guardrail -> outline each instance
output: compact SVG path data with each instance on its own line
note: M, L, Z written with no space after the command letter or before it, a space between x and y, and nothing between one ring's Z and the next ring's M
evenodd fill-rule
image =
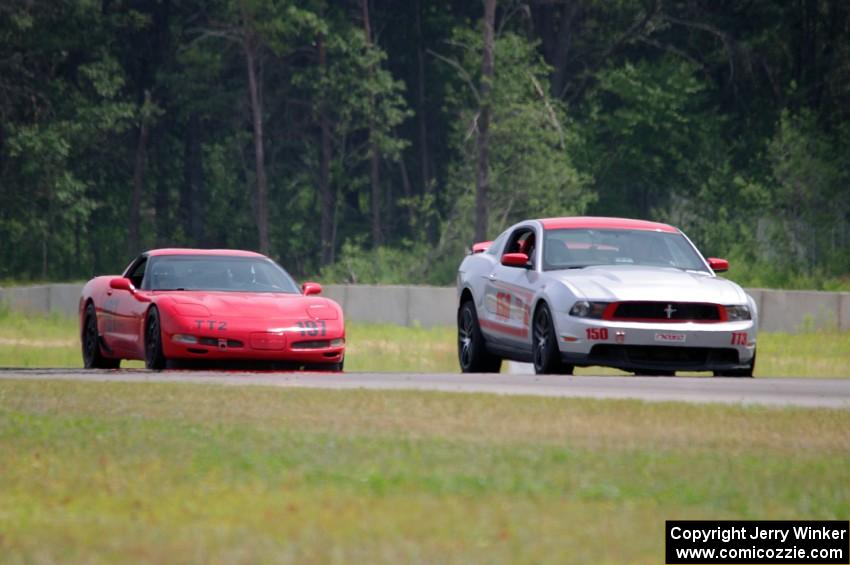
M336 300L343 308L349 321L367 323L385 323L403 326L454 326L456 311L456 291L454 287L354 285L324 285L323 295ZM850 292L835 292L747 289L758 304L760 315L760 330L765 331L796 333L814 330L831 330L850 331ZM52 313L68 316L76 316L82 284L78 283L53 284L0 288L0 301L16 312L45 314Z

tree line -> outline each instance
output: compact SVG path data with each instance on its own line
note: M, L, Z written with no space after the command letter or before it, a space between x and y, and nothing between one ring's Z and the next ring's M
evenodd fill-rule
M117 270L143 249L166 246L253 248L272 256L297 276L319 276L328 281L452 284L455 268L469 244L526 217L585 214L636 217L670 222L684 229L707 254L729 256L740 265L735 273L750 284L827 286L846 283L850 264L850 6L838 0L268 0L8 0L0 10L0 280L68 280Z

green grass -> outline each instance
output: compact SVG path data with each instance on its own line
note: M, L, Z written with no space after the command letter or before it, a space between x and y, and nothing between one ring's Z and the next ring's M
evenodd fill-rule
M355 371L458 372L455 329L444 327L426 329L383 325L348 323L346 370ZM0 367L80 367L81 363L76 321L59 316L26 316L0 310ZM756 376L850 377L850 332L816 332L798 334L760 333ZM577 369L577 374L626 374L620 371L594 367ZM121 366L142 367L141 362L125 362Z
M850 411L783 409L408 392L332 391L195 385L0 381L0 554L6 562L232 562L647 563L662 563L664 519L846 519L850 512Z
M398 371L421 372L459 372L456 339L452 329L440 327L427 329L402 327L393 325L361 324L346 323L347 340L345 369L352 371Z

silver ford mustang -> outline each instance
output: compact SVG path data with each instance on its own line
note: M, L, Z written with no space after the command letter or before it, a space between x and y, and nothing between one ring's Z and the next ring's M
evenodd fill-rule
M672 375L677 371L712 371L715 376L752 376L756 357L757 311L755 301L736 284L715 275L728 269L728 261L714 258L705 259L689 239L677 228L662 223L618 218L572 217L522 221L508 229L492 242L476 243L458 269L458 349L460 366L463 372L498 372L503 358L534 363L535 373L572 374L574 366L608 366L639 374Z

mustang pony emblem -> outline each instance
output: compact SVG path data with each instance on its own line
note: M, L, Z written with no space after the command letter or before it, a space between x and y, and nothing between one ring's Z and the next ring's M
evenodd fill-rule
M664 311L667 315L667 319L671 319L673 314L678 310L674 308L673 309L672 304L668 304Z

